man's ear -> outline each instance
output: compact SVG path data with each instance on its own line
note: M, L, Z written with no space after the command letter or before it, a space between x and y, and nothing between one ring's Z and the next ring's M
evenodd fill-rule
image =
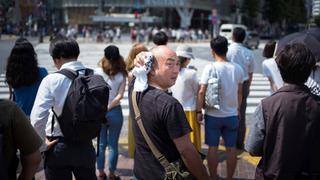
M211 52L212 55L214 59L215 57L215 53L212 49Z
M155 76L155 71L154 66L150 71L149 73L151 76Z
M54 64L58 70L59 68L60 70L61 64L61 59L55 58L54 60L53 58Z

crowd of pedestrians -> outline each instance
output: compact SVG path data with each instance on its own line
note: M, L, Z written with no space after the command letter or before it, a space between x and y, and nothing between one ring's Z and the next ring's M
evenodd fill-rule
M196 61L191 47L186 44L179 45L175 51L166 45L173 35L160 31L152 30L148 37L153 39L154 47L149 49L142 43L134 43L127 58L123 58L117 46L109 45L104 50L104 55L94 70L87 69L78 59L80 49L73 35L66 37L59 34L50 41L49 53L58 72L49 74L46 69L38 66L37 56L31 43L22 38L17 40L8 59L6 74L6 79L10 89L10 98L15 104L7 100L0 100L0 145L4 143L3 155L0 150L0 167L9 171L0 171L1 178L16 179L17 159L16 153L19 149L22 168L19 179L32 179L41 160L40 151L44 159L45 178L49 180L72 179L122 179L116 172L119 153L118 148L119 137L124 119L120 102L124 95L127 81L130 113L128 135L129 157L134 158L133 179L218 179L217 169L219 160L218 148L221 143L226 147L227 157L227 180L233 179L237 161L236 152L245 150L256 156L262 156L256 171L256 179L320 179L320 145L319 140L320 120L319 58L303 44L295 43L286 45L280 53L275 57L276 42L267 42L262 55L267 58L263 63L263 72L270 82L272 95L261 101L252 118L253 122L246 139L246 113L247 100L255 66L253 52L242 45L246 34L243 28L234 28L232 36L233 42L229 46L226 37L218 36L210 41L212 60L201 70L202 74L198 81L196 74L197 69L188 66L191 61ZM79 133L87 131L80 126L94 129L98 147L94 147L92 140L78 140L69 138L65 129L66 123L60 121L67 112L70 119L69 125ZM76 110L91 114L102 114L103 123L93 126L91 118L80 122ZM94 93L86 96L88 92L94 92L90 84L103 80L98 86L108 87L105 93L109 98L104 98ZM85 109L70 108L97 102L102 99L106 101L102 108L89 112ZM204 124L205 142L209 149L205 158L201 153L201 124ZM144 42L136 31L132 28L131 33L132 42ZM216 97L218 107L209 105L212 98L208 98L208 93ZM75 104L69 100L83 94L85 98ZM108 175L105 170L105 151L108 146ZM78 78L72 79L62 71L74 72ZM86 85L83 89L73 84L82 83ZM211 91L214 85L218 88L216 92ZM74 88L79 93L69 94ZM203 163L204 157L208 163L206 168Z

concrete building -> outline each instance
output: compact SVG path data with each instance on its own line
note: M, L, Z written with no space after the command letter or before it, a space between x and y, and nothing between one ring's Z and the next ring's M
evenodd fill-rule
M316 16L320 15L320 0L313 0L312 9L312 13L313 17Z
M212 9L217 8L217 23L233 22L234 19L231 10L231 6L234 0L46 0L50 8L50 14L53 24L59 24L64 25L68 24L75 25L94 25L99 22L112 23L123 23L123 24L131 22L135 23L140 22L147 24L154 24L169 27L177 28L181 27L186 28L192 27L203 28L207 28L211 25ZM134 17L134 14L138 15L140 17ZM215 2L215 8L213 6Z

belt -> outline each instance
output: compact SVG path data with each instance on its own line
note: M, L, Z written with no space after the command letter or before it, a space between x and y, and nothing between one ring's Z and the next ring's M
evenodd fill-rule
M68 141L65 137L61 136L46 136L46 138L50 141L52 141L58 139L58 143L59 142L67 144L83 145L91 145L92 143L92 141L85 142L81 141L83 142L76 142L69 140Z

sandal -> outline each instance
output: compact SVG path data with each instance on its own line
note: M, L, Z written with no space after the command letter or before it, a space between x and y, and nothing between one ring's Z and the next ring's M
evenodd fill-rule
M120 176L116 175L112 175L112 176L109 175L108 179L111 180L121 180Z
M104 172L103 174L99 174L98 176L98 180L106 180L107 178L107 176Z

